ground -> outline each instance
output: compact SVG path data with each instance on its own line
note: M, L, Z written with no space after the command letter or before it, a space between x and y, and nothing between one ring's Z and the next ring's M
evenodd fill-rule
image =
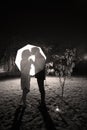
M47 77L45 82L46 100L46 107L42 108L39 104L40 100L40 95L37 84L36 79L32 77L31 80L31 85L30 92L27 97L27 106L25 109L19 106L19 104L21 97L22 91L20 85L20 78L8 79L4 79L0 81L0 130L48 130L86 130L87 128L87 78L85 77L71 77L71 79L67 79L65 85L65 87L64 98L61 97L61 89L58 78L56 77Z

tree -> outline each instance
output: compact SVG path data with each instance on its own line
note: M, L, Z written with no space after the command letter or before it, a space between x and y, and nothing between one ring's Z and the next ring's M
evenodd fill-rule
M54 65L53 66L55 71L55 75L59 77L60 87L61 85L62 91L62 96L63 98L64 90L65 82L67 77L70 77L73 71L73 69L75 66L77 56L76 58L77 55L75 47L74 49L66 49L64 53L65 54L61 56L57 55L53 55L52 58L53 56L53 61Z

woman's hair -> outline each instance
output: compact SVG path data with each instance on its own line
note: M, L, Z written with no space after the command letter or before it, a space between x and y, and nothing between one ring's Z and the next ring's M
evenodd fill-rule
M27 59L31 54L29 50L27 49L28 50L24 50L22 53L22 59L26 58Z

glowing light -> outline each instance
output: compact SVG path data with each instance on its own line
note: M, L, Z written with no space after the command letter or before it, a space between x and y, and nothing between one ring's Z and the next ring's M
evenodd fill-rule
M32 77L35 73L35 67L32 63L31 65L30 74ZM28 60L30 60L30 59L34 61L35 63L35 55L31 55L33 56L30 56Z
M35 67L32 63L31 65L30 74L32 77L35 73Z
M56 112L60 112L61 111L58 107L58 105L55 110Z
M85 55L84 56L84 60L87 60L87 54Z
M35 55L31 55L33 56L30 56L28 60L30 60L30 59L34 61L35 63Z
M43 69L45 64L46 57L44 53L41 48L33 45L29 45L29 44L25 46L18 50L17 53L15 61L15 63L20 71L21 71L21 62L23 59L23 52L26 50L30 50L29 51L31 54L31 56L26 60L30 61L28 60L32 61L29 63L31 63L29 75L33 76L34 75ZM34 48L38 49L35 51L36 50L32 51L33 47ZM27 68L28 68L27 63L25 68ZM38 53L38 55L37 59L35 59L37 55ZM24 57L28 57L26 56L24 56ZM37 64L33 64L36 63L37 62ZM27 71L28 69L25 70Z

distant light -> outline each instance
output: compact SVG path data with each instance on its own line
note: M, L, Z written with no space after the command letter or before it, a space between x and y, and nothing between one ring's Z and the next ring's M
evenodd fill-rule
M5 72L4 68L0 67L0 73Z
M87 60L87 54L85 55L84 56L84 60Z

